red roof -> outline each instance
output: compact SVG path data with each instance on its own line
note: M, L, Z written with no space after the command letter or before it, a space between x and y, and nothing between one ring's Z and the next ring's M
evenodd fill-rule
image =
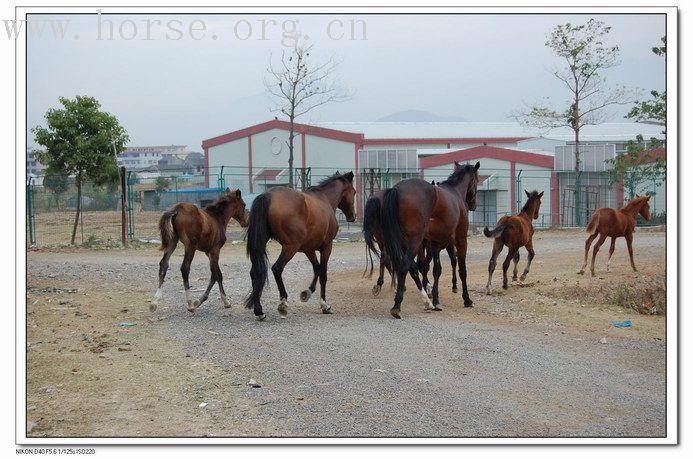
M474 159L489 158L510 161L552 169L554 164L554 160L553 156L540 154L517 150L489 146L485 145L471 148L459 150L447 153L428 156L419 158L420 168L424 169L449 164L455 161L468 161Z
M263 169L254 177L254 181L259 181L266 180L273 181L277 179L277 176L285 169Z
M363 133L357 133L325 128L304 124L294 123L295 132L338 140L363 145L392 145L421 144L500 143L514 143L531 138L529 137L473 137L469 138L461 137L431 138L376 138L366 139ZM273 129L289 130L290 122L275 119L270 121L252 126L208 139L202 141L202 148L205 149Z
M235 140L273 129L277 129L290 130L290 122L275 119L270 121L208 139L202 141L202 148L204 149L226 143ZM298 123L294 123L294 131L302 134L306 134L354 143L362 143L364 138L363 134L354 133L343 131L324 128Z

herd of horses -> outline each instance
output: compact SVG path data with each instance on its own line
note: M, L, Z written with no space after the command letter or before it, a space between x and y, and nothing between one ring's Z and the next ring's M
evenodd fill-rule
M202 209L191 203L178 203L163 213L159 223L163 256L160 262L158 288L150 308L154 311L162 297L162 288L171 256L180 240L186 249L181 267L188 311L193 312L206 300L216 282L224 307L231 307L223 288L222 273L218 264L220 251L226 241L226 229L231 218L246 228L247 254L252 264L250 272L252 290L245 303L259 321L266 319L260 299L268 278L267 242L272 238L281 245L281 253L271 268L280 296L279 315L287 317L288 295L282 276L284 268L297 252L304 253L313 266L313 277L307 289L299 295L302 302L308 301L320 283L320 305L323 313L331 314L332 310L326 299L327 267L338 228L335 210L340 209L349 222L355 222L353 172L342 174L338 172L303 192L284 187L275 187L257 196L248 212L239 190L226 190L218 200ZM425 310L440 311L439 280L442 271L440 252L446 249L451 259L453 292L457 293L457 269L462 287L462 297L465 308L474 305L468 291L466 259L469 212L475 210L480 162L473 165L455 163L453 173L445 180L437 184L416 178L401 181L391 188L376 193L368 199L364 208L363 231L370 260L370 274L374 271L373 254L380 263L380 273L372 292L377 297L384 282L384 271L389 270L396 290L391 315L400 319L406 278L411 277L424 303ZM527 200L518 215L502 217L493 229L484 228L484 235L494 240L488 268L487 294L491 294L491 282L498 255L507 246L508 252L503 264L503 288L508 289L507 273L510 263L514 263L512 280L516 280L521 247L528 252L527 264L519 279L526 279L535 254L532 239L534 233L533 220L538 218L543 192L526 192ZM607 265L608 272L617 237L625 237L633 270L637 271L633 259L632 242L637 214L649 221L649 196L637 196L620 210L601 208L594 213L587 226L588 238L585 243L585 259L579 274L584 274L591 244L598 237L591 260L591 275L595 276L595 259L602 244L610 237L611 243ZM197 250L204 252L209 258L211 274L208 286L199 300L191 297L189 282L190 265ZM433 285L429 287L428 272L432 261Z

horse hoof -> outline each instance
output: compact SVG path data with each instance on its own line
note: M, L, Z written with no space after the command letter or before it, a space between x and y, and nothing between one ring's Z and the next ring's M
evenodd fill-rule
M400 310L392 309L391 308L390 312L393 317L397 319L401 319L400 312Z
M265 313L260 315L256 315L255 318L256 321L264 321L266 317Z
M278 306L278 311L282 318L286 318L286 317L288 313L286 305L283 303Z
M464 300L464 307L469 308L473 307L473 301L470 299L466 299L468 300Z
M503 284L502 287L505 291L506 290L508 289L508 285L507 284Z
M223 308L227 309L231 308L231 304L229 303L224 303L223 306Z
M325 314L333 314L333 312L330 307L329 309L322 309L322 313Z
M594 271L592 272L591 273L591 277L595 277L596 276Z
M452 288L452 293L458 293L458 289L455 287Z
M527 276L523 274L520 278L520 281L525 281L526 277Z
M487 287L486 294L490 296L492 293L491 289L489 287L488 289Z
M376 297L378 296L381 290L381 285L375 284L372 290L372 293L375 298Z
M201 304L200 300L194 300L192 304L193 308L198 308Z
M151 313L152 312L156 311L157 307L156 303L152 303L149 305L149 309Z
M432 309L432 311L441 311L443 310L441 306L439 305L434 305Z
M303 302L307 302L310 298L312 294L313 293L309 290L305 290L301 292L300 296L300 300Z
M513 276L512 279L512 281L517 281L518 279L518 277L517 276ZM520 279L523 280L525 279Z
M577 274L582 275L584 275L584 270L581 270L577 272Z

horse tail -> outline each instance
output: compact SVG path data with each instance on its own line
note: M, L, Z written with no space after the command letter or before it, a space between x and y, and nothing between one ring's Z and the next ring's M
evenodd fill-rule
M599 214L597 211L591 218L586 229L587 231L590 235L594 235L597 233L598 229L599 218Z
M502 236L503 232L507 228L507 224L503 224L496 227L492 230L489 230L489 228L485 226L483 231L485 236L490 238L491 237L497 238Z
M384 250L387 254L390 260L390 265L395 272L405 272L409 270L409 261L402 247L402 235L399 217L399 212L400 202L398 190L394 188L385 191L381 213L381 227L384 244Z
M380 256L379 252L375 245L375 233L380 223L381 204L380 199L371 196L367 201L364 209L363 226L363 231L367 249L366 269L364 272L364 278L369 267L369 259L370 261L370 271L368 275L369 279L371 277L374 269L373 259L372 254L379 258Z
M161 241L161 245L159 250L163 251L167 249L171 243L173 238L176 233L173 223L173 220L177 214L177 210L168 210L164 212L159 221L159 229Z
M269 223L270 194L264 193L257 197L251 206L249 222L247 230L247 245L246 249L247 255L250 259L252 264L250 273L252 282L252 291L245 301L245 308L252 308L260 302L260 298L268 277L268 263L267 259L266 246L270 238L273 237Z

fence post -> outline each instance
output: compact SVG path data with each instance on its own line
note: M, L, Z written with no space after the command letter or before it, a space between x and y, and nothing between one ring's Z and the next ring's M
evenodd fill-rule
M223 190L225 189L224 168L224 166L221 166L221 169L218 178L218 190L222 191Z
M120 177L121 199L121 241L124 247L126 245L126 206L126 195L127 191L126 186L126 170L124 166L120 166Z
M522 181L521 176L523 171L521 168L517 175L516 184L516 205L515 209L518 213L522 207L522 184L521 186Z
M128 171L127 178L127 209L128 219L127 236L130 240L134 239L134 217L133 206L134 194L132 188L132 171Z
M33 200L33 178L29 177L27 179L26 191L27 203L27 213L28 235L28 240L30 247L36 244L35 237L34 217Z

